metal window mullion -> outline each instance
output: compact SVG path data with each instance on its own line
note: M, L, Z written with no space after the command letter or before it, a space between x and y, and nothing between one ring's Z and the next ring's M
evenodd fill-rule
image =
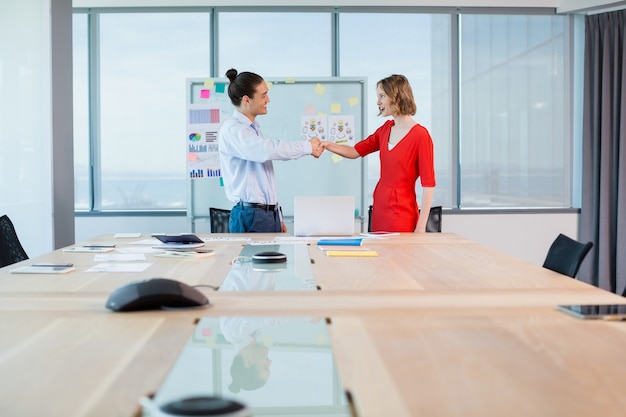
M452 154L455 159L455 163L451 164L452 193L456 201L451 202L454 207L461 209L461 194L462 180L461 175L462 171L461 160L461 137L460 128L461 106L461 88L460 73L461 57L460 28L461 24L460 9L450 15L452 20L450 27L451 31L451 93L451 113L451 122L452 142L451 140Z
M340 76L340 57L339 52L340 48L339 43L339 30L340 20L339 11L336 7L332 14L331 29L331 76Z
M218 77L217 72L219 67L218 67L219 38L218 34L219 30L219 18L217 9L213 7L210 12L211 28L210 37L209 41L211 46L210 51L210 77Z
M100 89L101 82L100 77L100 38L99 34L100 26L100 14L92 11L89 14L89 27L88 31L89 57L89 87L89 146L90 182L89 180L90 211L101 211L102 209L101 141L101 109L100 102L101 98Z

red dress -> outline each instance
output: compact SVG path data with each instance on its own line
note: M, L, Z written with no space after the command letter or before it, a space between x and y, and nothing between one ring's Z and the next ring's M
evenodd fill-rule
M436 185L434 169L434 159L432 138L426 128L417 123L390 151L388 145L391 129L394 125L394 120L388 120L370 136L355 145L355 149L362 157L375 151L379 151L380 163L380 178L375 188L373 198L372 231L403 232L414 232L417 224L419 213L415 189L416 181L420 177L422 187L432 187Z

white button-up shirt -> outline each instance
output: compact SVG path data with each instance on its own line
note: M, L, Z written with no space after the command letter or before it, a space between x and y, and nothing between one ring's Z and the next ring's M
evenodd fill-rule
M253 123L243 114L236 109L232 118L226 120L219 131L218 142L221 169L226 195L229 200L235 203L239 201L264 204L278 204L278 200L272 160L288 160L295 159L313 153L309 141L297 141L268 139L264 138L258 123Z

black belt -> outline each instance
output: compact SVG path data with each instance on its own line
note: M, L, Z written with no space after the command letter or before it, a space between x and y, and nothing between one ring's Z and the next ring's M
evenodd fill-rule
M245 208L245 207L249 207L257 209L262 209L268 211L274 211L278 209L280 207L276 204L277 205L269 205L265 204L255 203L241 202L241 201L237 204L239 205Z

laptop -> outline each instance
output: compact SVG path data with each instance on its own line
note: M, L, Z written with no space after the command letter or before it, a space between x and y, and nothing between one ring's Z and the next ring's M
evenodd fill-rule
M350 236L355 234L355 200L354 196L296 196L294 199L294 236Z

